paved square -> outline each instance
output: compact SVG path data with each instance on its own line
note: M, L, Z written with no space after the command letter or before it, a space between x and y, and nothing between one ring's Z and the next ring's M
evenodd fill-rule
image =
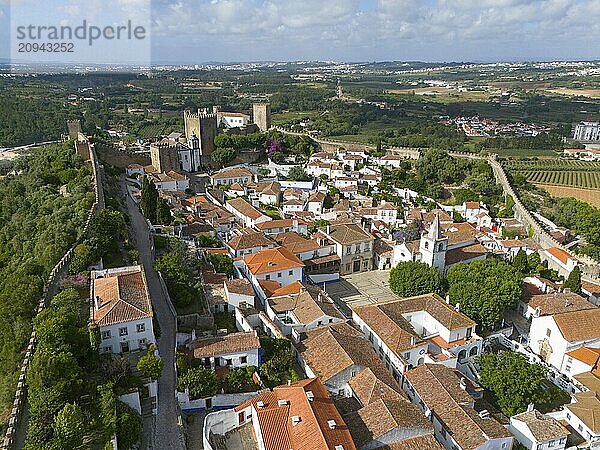
M373 271L358 273L341 277L339 282L329 283L326 286L326 292L339 304L345 304L349 307L378 303L397 299L398 297L389 289L389 270L380 271L376 270Z

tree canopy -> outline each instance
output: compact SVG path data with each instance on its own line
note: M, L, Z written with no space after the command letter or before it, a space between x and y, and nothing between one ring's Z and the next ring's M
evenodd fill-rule
M498 353L484 353L476 359L481 368L480 375L480 383L493 393L502 412L509 417L519 413L525 411L530 403L543 403L546 399L545 391L540 384L547 378L547 369L538 364L530 364L526 357L519 353L508 351L502 351Z
M426 263L409 261L400 263L390 271L389 281L391 290L396 294L402 297L408 297L431 293L442 294L442 280L437 268L428 266Z
M501 320L505 310L515 306L521 296L523 275L518 273L516 269L509 264L493 258L472 262L468 264L462 263L452 266L448 271L446 277L451 304L460 304L460 310L484 327L489 327Z

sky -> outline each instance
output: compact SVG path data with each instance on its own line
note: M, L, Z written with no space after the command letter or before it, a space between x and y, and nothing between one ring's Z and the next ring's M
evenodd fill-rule
M200 64L206 62L288 61L309 60L362 61L471 61L478 62L600 59L600 0L152 0L149 20L151 59L153 64L172 63ZM136 13L148 6L148 0L110 0L117 6L106 8L107 0L37 0L33 9L26 9L24 5L34 0L0 0L0 47L0 58L11 54L7 50L10 39L11 17L19 16L34 20L66 21L73 10L90 21L103 19L106 23L119 23L145 15ZM118 43L124 48L114 53L99 46L76 55L82 60L103 62L112 57L127 58L127 44Z

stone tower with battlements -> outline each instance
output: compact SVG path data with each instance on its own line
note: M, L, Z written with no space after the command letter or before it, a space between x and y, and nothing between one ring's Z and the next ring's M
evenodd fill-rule
M177 145L173 143L151 143L150 150L152 165L156 171L165 173L172 170L180 170L180 165Z
M67 122L68 134L70 139L77 140L80 132L81 133L82 132L80 120L76 119L78 120L68 120Z
M253 121L259 128L263 132L268 131L271 127L271 112L269 103L257 103L253 105Z
M211 161L210 157L215 147L214 141L217 134L217 117L216 113L209 113L205 110L199 110L196 112L188 111L184 111L184 122L186 139L189 143L194 135L199 141L201 160L202 167L210 166Z

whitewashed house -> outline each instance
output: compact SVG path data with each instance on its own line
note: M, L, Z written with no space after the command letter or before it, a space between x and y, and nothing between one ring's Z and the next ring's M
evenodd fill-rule
M153 313L143 266L130 266L96 271L91 271L91 305L90 316L93 323L99 327L101 340L100 347L100 352L118 354L141 350L145 350L147 346L156 342L154 334L152 321Z
M559 421L551 417L545 415L536 410L531 410L511 417L510 420L509 430L514 434L517 441L530 450L564 450L570 433Z

